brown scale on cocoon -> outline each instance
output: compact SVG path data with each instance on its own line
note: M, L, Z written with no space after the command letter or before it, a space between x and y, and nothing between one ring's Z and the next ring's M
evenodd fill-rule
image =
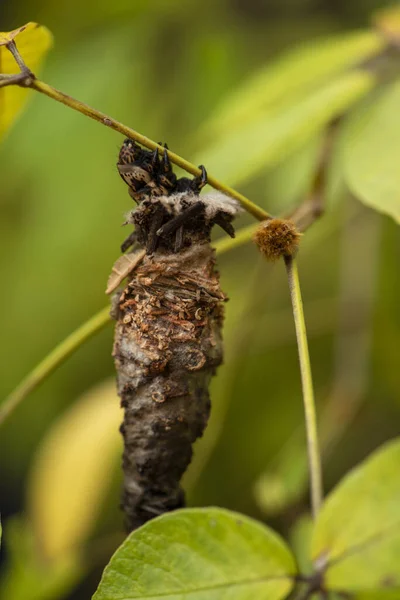
M219 276L215 268L214 251L208 243L198 243L179 253L158 253L146 256L134 272L129 275L128 283L123 292L115 294L113 315L117 320L113 354L116 366L118 390L125 415L121 431L124 438L124 487L122 505L127 518L128 529L132 530L157 515L184 506L184 495L179 482L191 460L193 442L203 434L210 413L209 383L217 367L222 361L222 344L221 333L225 296L219 286Z
M295 255L298 249L301 235L292 221L278 218L274 218L261 223L254 236L254 240L263 255L270 261L275 261L282 257Z

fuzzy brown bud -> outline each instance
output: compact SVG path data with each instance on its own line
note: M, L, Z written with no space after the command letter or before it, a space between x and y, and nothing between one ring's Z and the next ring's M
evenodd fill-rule
M298 249L301 234L298 231L294 223L289 220L276 218L272 218L261 223L254 236L254 240L262 254L270 261L275 261L282 257L295 255Z

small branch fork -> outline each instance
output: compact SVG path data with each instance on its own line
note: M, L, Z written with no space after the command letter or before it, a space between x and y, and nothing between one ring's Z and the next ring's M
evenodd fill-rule
M312 574L307 576L301 575L297 575L295 579L298 584L301 584L301 588L295 596L293 600L308 600L318 594L320 600L328 600L328 591L324 588L323 573L321 572L316 572ZM342 594L338 594L342 599Z
M31 71L24 62L22 58L17 49L15 42L12 40L6 46L14 58L17 64L20 69L20 73L14 74L0 74L0 87L4 87L10 85L18 85L22 87L31 87L35 78L34 74Z

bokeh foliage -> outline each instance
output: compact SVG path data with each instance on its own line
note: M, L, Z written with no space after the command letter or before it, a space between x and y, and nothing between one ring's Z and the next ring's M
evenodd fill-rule
M187 158L205 162L212 173L236 185L236 162L252 153L254 136L243 147L231 124L214 134L213 143L224 145L227 132L237 138L232 161L225 150L226 164L211 151L208 136L220 105L225 115L237 86L285 50L300 56L306 42L366 27L369 12L382 3L365 2L341 3L308 1L260 3L156 0L148 4L134 1L70 3L64 13L50 0L0 3L3 31L31 19L47 24L57 41L42 73L44 80L130 125L154 139L168 141L171 148ZM30 104L0 148L0 237L2 294L1 299L1 397L5 396L34 364L74 328L105 304L104 285L125 233L120 227L123 212L132 206L114 166L121 138L115 133L33 92ZM394 221L354 202L343 182L344 168L353 182L355 168L343 167L345 138L376 99L372 96L360 110L357 105L337 140L329 177L328 214L305 236L299 258L316 389L321 409L329 401L333 421L346 424L348 407L357 399L355 418L325 461L325 482L329 489L347 469L385 438L398 432L400 386L396 369L400 323L398 313L399 282L398 278L399 236ZM230 298L225 329L226 361L212 387L213 413L207 435L198 443L196 459L186 477L191 505L216 504L268 520L273 512L276 524L285 534L308 501L302 487L287 507L286 484L302 470L303 434L292 434L303 421L294 332L282 265L266 266L250 245L220 258L223 285ZM112 327L87 344L28 400L0 432L0 497L3 516L28 509L28 521L8 524L17 532L31 529L33 502L26 502L26 485L44 436L82 393L114 374L111 358ZM294 145L286 139L280 158L239 181L242 191L270 212L278 213L302 199L309 186L320 140L317 127ZM264 135L272 135L284 108L292 111L292 126L303 105L338 78L327 69L324 77L289 95L292 75L267 116ZM121 518L118 509L118 461L93 537L111 536L120 530ZM392 153L391 173L396 167L397 131L386 138L379 120L380 156ZM275 487L274 510L260 493L260 481L273 471ZM396 102L396 88L379 92L379 104ZM113 544L106 541L97 563L107 560ZM353 347L365 349L364 361L354 364ZM343 378L344 366L350 362L353 370ZM364 168L372 170L371 157L365 157ZM213 171L213 159L225 168ZM350 191L363 195L357 184Z

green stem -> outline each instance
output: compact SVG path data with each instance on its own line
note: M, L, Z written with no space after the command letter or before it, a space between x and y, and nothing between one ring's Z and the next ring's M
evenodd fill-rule
M323 490L322 489L322 473L317 428L317 422L312 377L310 360L304 315L297 265L294 257L285 257L285 262L287 273L291 299L296 332L301 375L306 429L311 491L311 503L313 518L316 519L322 503Z
M110 321L109 306L106 306L72 333L53 350L33 369L4 401L0 406L0 427L23 400L35 389L59 366L87 340L99 331ZM214 245L218 254L221 254L227 251L235 248L250 240L255 230L255 225L241 229L235 238L221 238Z
M259 225L258 223L244 227L236 231L235 238L231 238L227 236L221 237L217 242L213 243L213 247L214 246L218 255L222 254L246 243L252 239Z
M148 138L103 113L76 99L37 79L24 62L23 58L20 54L14 41L12 41L6 46L13 56L21 71L20 78L12 82L24 87L28 87L46 95L52 99L57 101L115 130L136 141L142 145L152 150L159 149L162 153L166 149L149 138ZM244 208L258 220L264 220L270 218L270 215L260 207L232 188L223 184L211 176L208 176L208 184L226 194L238 200ZM197 167L176 154L168 150L168 155L171 161L193 175L201 175L201 170Z
M0 426L4 422L24 399L35 389L60 365L72 354L87 340L104 327L110 321L109 310L109 305L100 311L71 334L57 346L31 371L5 400L0 407Z
M62 103L79 112L134 140L147 148L154 150L158 148L161 152L165 152L164 148L152 140L103 113L35 78L26 83L25 85L40 92L57 101ZM208 184L226 194L238 200L245 210L254 216L257 220L264 220L270 218L270 215L260 207L232 188L222 183L208 174ZM200 169L188 161L176 154L168 150L168 155L172 163L173 163L195 176L201 174Z

